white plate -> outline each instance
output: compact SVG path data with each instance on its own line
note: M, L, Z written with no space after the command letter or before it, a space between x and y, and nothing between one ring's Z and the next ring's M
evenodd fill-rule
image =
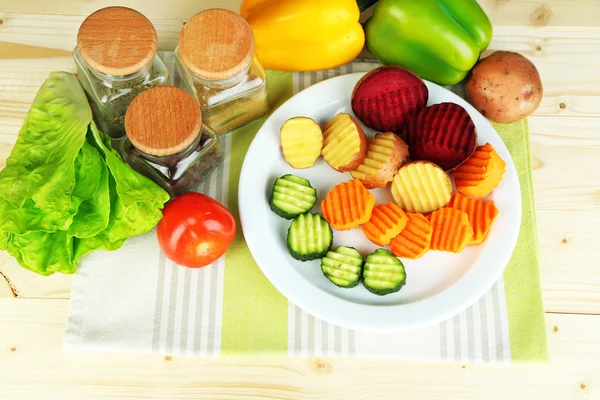
M286 246L287 230L291 222L280 217L270 210L268 201L274 180L289 172L308 179L318 192L318 202L312 212L320 212L320 203L331 189L341 182L353 179L349 173L339 174L320 159L314 167L306 169L294 169L285 162L280 149L279 136L280 126L289 118L299 116L311 117L320 124L324 124L340 111L352 114L350 103L351 92L355 84L365 73L356 73L332 78L305 89L278 108L266 121L251 144L242 168L239 189L239 205L243 232L249 248L257 263L271 283L293 303L320 319L348 328L365 331L387 332L414 329L442 321L462 311L486 293L503 271L513 251L519 232L521 216L521 196L517 173L509 153L502 140L487 120L465 101L447 89L426 81L429 92L429 105L442 102L454 102L464 107L474 120L478 133L478 144L491 143L506 165L506 171L500 184L491 195L500 213L482 245L468 247L459 254L431 251L418 260L403 260L407 275L406 285L397 293L381 296L370 293L361 285L351 289L340 289L324 277L320 269L320 260L301 262L292 258ZM354 246L365 255L378 247L368 241L360 228L349 231L334 231L333 249L339 245ZM389 188L372 190L379 203L391 201L391 195ZM374 135L374 131L364 128L368 136Z

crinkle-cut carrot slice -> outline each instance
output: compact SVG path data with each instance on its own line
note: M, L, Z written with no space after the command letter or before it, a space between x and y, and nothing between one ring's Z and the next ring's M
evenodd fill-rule
M432 213L430 219L433 231L429 249L457 253L461 252L467 245L470 241L473 235L473 230L469 222L467 213L457 209L453 208L444 207Z
M364 224L362 228L365 235L370 241L380 246L384 246L390 243L391 239L398 235L405 227L408 221L408 218L403 210L399 206L394 203L377 205L373 210L370 220Z
M457 191L465 196L476 197L484 197L488 195L497 187L501 180L506 168L506 163L498 155L491 144L487 143L485 145L477 147L474 153L461 165L456 168L452 173Z
M469 221L474 232L471 240L469 244L472 245L482 243L484 239L491 227L493 222L498 214L498 211L493 201L486 201L469 198L464 196L459 193L454 193L447 207L458 209L467 213Z
M356 178L351 181L340 183L331 190L321 204L323 215L332 228L339 230L350 230L368 222L371 217L376 201L375 197L367 190L361 181Z
M418 259L429 250L433 229L429 220L421 213L407 213L406 214L408 221L404 229L395 237L391 240L390 245L392 253L398 258Z

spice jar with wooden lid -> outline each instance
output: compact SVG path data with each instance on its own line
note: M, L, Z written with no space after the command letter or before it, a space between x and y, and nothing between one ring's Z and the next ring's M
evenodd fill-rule
M248 123L266 116L268 112L267 89L267 77L264 69L255 55L255 40L250 26L240 15L225 9L210 9L194 15L186 24L180 33L179 42L175 52L177 69L180 76L180 86L196 96L200 104L205 123L219 134L223 134Z
M126 113L125 120L126 138L121 142L120 152L124 160L134 169L149 178L162 187L173 197L196 190L223 160L219 137L214 131L204 124L197 100L185 90L171 86L159 86L145 91L136 97L130 105Z
M133 99L140 93L150 88L168 83L169 72L157 52L158 43L156 30L150 21L138 11L125 7L115 6L97 10L86 18L80 26L77 37L77 45L73 53L78 73L78 77L90 101L99 129L115 140L125 136L124 119L127 108Z

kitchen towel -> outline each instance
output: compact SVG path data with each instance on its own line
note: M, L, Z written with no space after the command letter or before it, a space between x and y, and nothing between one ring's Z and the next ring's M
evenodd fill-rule
M441 323L411 332L395 334L376 334L345 329L320 320L292 304L271 285L254 261L239 230L233 244L224 257L210 266L200 269L183 268L166 259L158 247L154 231L129 239L120 250L113 252L98 251L84 258L74 278L68 320L63 343L65 351L183 355L192 356L257 355L383 357L491 363L532 362L548 362L548 355L539 272L539 260L527 120L508 125L494 125L510 152L518 171L523 201L522 222L517 246L503 275L483 297L465 311ZM237 216L237 189L244 156L262 121L258 121L237 130L222 141L226 160L199 190L226 205ZM319 81L342 74L370 70L379 65L369 62L354 62L333 70L308 73L268 72L271 111L297 92ZM165 60L173 72L173 53L163 53Z

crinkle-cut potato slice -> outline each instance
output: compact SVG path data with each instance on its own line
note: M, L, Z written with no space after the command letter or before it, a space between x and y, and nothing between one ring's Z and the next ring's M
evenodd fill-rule
M408 218L403 210L393 202L388 204L378 204L373 210L370 220L362 226L363 231L365 235L371 242L380 246L384 246L390 243L391 239L398 235L405 227L408 221Z
M450 200L452 193L452 183L449 176L440 167L433 163L425 161L416 161L404 165L393 178L391 190L395 202L405 211L410 212L428 213L445 206Z
M367 189L379 188L383 188L390 182L409 156L408 146L401 138L393 133L390 132L386 133L379 133L374 137L368 139L368 148L366 157L358 167L350 172L353 177L361 180Z
M484 239L491 227L495 219L498 214L498 210L493 202L494 201L486 201L469 198L464 196L459 193L454 193L447 207L458 209L467 213L469 221L472 227L474 232L469 245L476 245L482 243Z
M295 117L287 120L280 129L280 142L284 158L291 167L298 169L312 167L316 162L321 153L323 142L323 135L320 127L313 119L306 117Z
M395 256L400 258L417 259L424 255L429 250L433 229L429 220L421 213L407 213L406 214L408 221L404 229L395 237L391 240L390 245L391 251Z
M491 144L487 143L485 145L477 147L474 153L461 165L455 169L452 173L457 191L463 195L476 198L488 196L499 184L502 178L506 168L506 164L496 152Z
M448 207L444 207L432 213L430 219L433 230L432 237L430 243L430 249L457 253L461 252L469 243L473 235L473 230L469 221L467 213L457 209Z
M351 171L359 166L366 156L368 143L367 138L363 130L359 124L353 117L346 113L339 113L330 121L325 126L323 132L323 142L322 155L325 161L333 168L339 172Z
M376 201L375 197L365 188L361 181L354 179L347 182L343 182L335 186L327 195L321 204L323 216L332 227L337 230L350 230L364 224L370 220Z

